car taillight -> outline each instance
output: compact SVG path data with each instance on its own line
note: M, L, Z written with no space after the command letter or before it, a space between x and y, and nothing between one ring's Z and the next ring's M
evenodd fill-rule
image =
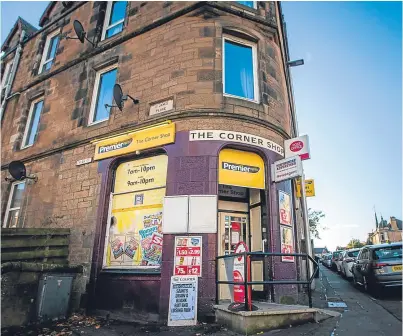
M380 269L386 266L388 266L388 264L384 263L375 263L373 266L374 269Z

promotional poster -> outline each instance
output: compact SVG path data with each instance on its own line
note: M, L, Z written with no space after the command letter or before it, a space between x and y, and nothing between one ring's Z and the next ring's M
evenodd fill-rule
M287 225L291 226L291 204L290 195L282 191L279 191L279 210L280 224Z
M281 253L295 253L294 249L292 228L285 226L280 226L281 236ZM293 262L295 261L295 257L291 256L282 256L282 261L285 262Z
M202 236L175 236L175 252L174 275L188 275L201 276L202 266Z
M119 166L116 173L114 192L111 196L111 213L106 245L107 249L105 257L104 267L119 268L151 267L155 268L161 265L163 238L162 232L163 202L165 194L165 187L167 158L164 154L160 156L126 162Z

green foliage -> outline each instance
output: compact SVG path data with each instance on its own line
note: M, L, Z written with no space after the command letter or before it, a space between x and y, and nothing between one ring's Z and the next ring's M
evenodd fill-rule
M308 215L310 232L315 238L320 239L319 232L319 230L324 230L327 228L321 226L320 220L324 217L325 217L325 214L321 211L312 210L310 207L308 210Z
M360 248L364 246L365 244L360 242L360 240L358 239L351 239L349 243L347 245L347 249L358 248Z

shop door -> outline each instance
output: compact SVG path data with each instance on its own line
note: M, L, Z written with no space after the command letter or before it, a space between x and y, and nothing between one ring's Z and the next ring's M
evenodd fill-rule
M218 250L218 256L233 254L237 244L241 241L245 242L248 246L249 227L248 222L248 214L243 214L227 212L221 212L219 215ZM233 258L228 258L225 262L223 258L220 260L218 269L219 273L219 280L224 281L233 281L232 273L233 265ZM232 300L232 285L221 284L219 287L219 296L220 300Z

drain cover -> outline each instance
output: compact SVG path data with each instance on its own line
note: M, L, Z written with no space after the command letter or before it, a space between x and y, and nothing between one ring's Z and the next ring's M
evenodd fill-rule
M328 307L331 308L347 308L347 307L346 303L342 302L328 302Z

